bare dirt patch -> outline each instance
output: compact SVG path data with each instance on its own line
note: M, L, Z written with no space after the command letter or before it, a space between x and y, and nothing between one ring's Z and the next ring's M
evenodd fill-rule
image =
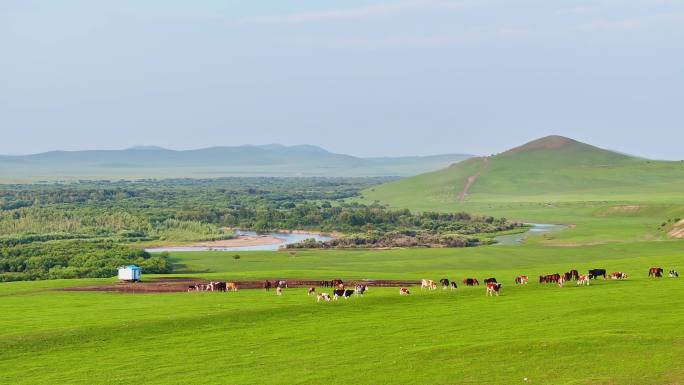
M257 246L278 244L285 243L284 239L266 235L241 235L236 238L224 240L199 242L188 244L176 245L170 246L173 247L177 246L180 247L203 247L210 248L215 247L219 248L226 247L238 247Z
M195 278L175 277L169 277L134 283L122 282L106 285L98 285L74 287L57 289L63 291L96 291L130 293L161 293L184 292L188 291L189 286L199 284L208 284L209 280ZM419 285L420 281L408 280L343 280L346 286L353 286L359 283L368 285L370 287L400 287ZM284 279L288 284L288 288L313 287L324 287L324 281L318 280L296 279ZM247 281L228 281L234 282L238 285L239 289L262 289L264 280L249 280ZM272 282L280 278L268 279Z
M598 215L603 216L625 214L632 214L637 213L647 207L643 205L623 205L619 206L614 206L607 209Z
M678 221L668 233L668 235L674 238L683 239L684 239L684 219Z

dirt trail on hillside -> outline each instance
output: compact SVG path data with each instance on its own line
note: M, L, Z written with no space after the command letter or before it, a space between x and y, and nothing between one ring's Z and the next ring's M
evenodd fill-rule
M469 176L463 189L458 196L458 202L464 202L469 190L483 171L489 166L490 161L490 157L483 157L483 165L479 172L475 175Z
M160 278L147 281L134 283L122 282L106 285L98 285L74 287L57 289L63 291L99 291L129 293L160 293L187 292L189 286L199 284L208 284L209 280L196 278L172 277L167 278ZM421 281L405 280L343 280L346 286L353 288L353 286L360 283L368 285L370 287L402 287L418 285ZM288 288L311 287L323 287L324 281L318 280L296 279L284 279L288 284ZM228 282L235 282L240 290L245 289L263 289L263 284L264 280L232 281ZM321 290L332 290L332 288L326 287ZM215 279L218 281L227 281L224 279ZM272 282L276 279L268 278Z

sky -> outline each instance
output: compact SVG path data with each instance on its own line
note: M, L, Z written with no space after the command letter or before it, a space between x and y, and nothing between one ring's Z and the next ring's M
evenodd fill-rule
M0 154L25 154L51 150L112 149L151 144L176 149L270 143L319 145L331 151L361 156L425 155L443 153L492 154L545 135L558 134L614 150L657 159L684 159L684 0L374 0L223 1L137 0L2 0L0 12Z

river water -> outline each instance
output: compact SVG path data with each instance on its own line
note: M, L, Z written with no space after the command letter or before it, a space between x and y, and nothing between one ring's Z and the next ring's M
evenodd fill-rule
M238 230L235 235L260 236L266 236L280 239L283 241L277 243L249 246L223 247L215 246L211 247L203 246L191 246L165 247L149 248L145 250L148 252L162 252L166 251L170 252L175 251L276 251L290 244L298 243L307 239L314 239L321 242L333 239L332 237L322 235L313 233L282 233L278 232L264 233L259 233L251 231L246 231Z
M566 228L566 225L548 224L526 223L526 225L533 226L526 231L521 233L498 236L494 238L498 243L495 245L520 245L526 237L531 236L538 235L546 233L556 232Z
M279 232L263 233L259 233L251 231L244 231L238 230L235 235L260 236L266 236L281 239L283 242L268 244L248 246L225 247L215 246L211 247L203 246L176 246L149 248L145 251L155 253L167 251L167 252L178 251L276 251L290 244L298 243L307 239L314 239L320 242L327 241L334 238L314 233L283 233ZM566 225L527 223L525 224L533 226L526 231L521 233L498 236L494 238L497 242L496 245L520 245L526 237L547 233L559 231L567 227Z

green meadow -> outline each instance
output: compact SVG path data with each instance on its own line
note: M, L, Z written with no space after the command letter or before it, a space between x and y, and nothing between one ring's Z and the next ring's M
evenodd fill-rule
M650 266L683 266L684 248L676 241L607 244L570 248L531 244L524 246L494 246L460 249L430 249L367 251L299 251L294 257L284 252L249 252L236 262L228 252L186 252L171 255L187 276L220 279L277 278L375 278L399 279L484 277L494 276L504 283L500 297L486 297L483 287L461 287L456 290L422 291L415 286L410 297L399 297L397 288L371 288L364 297L319 304L302 289L286 289L282 297L260 290L244 290L234 293L127 294L99 292L65 292L56 289L85 284L110 283L114 280L69 280L5 283L0 286L2 349L0 353L0 384L127 384L131 383L162 384L362 383L367 384L483 383L500 384L674 384L684 377L684 328L684 300L679 279L645 277ZM538 285L534 276L572 269L602 268L630 273L628 281L593 281L589 287ZM516 287L512 280L518 274L529 274L530 284Z

